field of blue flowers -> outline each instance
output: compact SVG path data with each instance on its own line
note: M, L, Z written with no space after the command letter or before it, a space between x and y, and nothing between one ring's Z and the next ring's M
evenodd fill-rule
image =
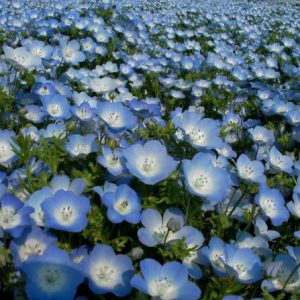
M244 0L118 0L67 0L0 0L0 299L5 300L106 300L122 299L139 300L300 300L300 2L293 0L248 1Z

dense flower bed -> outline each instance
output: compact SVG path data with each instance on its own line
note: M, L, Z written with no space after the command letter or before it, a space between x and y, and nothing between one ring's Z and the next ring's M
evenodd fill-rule
M0 299L66 300L103 299L138 299L183 300L300 299L300 169L300 5L295 1L176 1L121 0L123 1L0 1Z

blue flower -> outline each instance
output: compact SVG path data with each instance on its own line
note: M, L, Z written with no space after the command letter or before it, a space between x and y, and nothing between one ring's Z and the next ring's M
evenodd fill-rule
M259 205L264 215L268 217L271 221L274 226L279 226L284 222L286 222L289 218L289 213L286 207L285 206L285 201L279 190L275 189L271 189L266 185L261 185L258 193L255 198L256 203Z
M193 283L188 280L188 274L187 270L183 265L176 261L168 262L162 265L153 259L145 259L140 262L140 266L142 275L135 275L131 281L131 285L135 288L152 297L164 300L175 300L186 299L195 300L200 298L201 294L201 290Z
M119 297L123 297L127 295L131 292L132 288L130 285L130 280L134 274L132 262L128 256L120 254L116 255L112 248L109 246L101 244L96 244L94 248L91 252L85 264L84 268L86 276L89 280L89 286L92 291L96 294L100 295L108 293L112 293Z
M245 154L241 154L238 159L237 162L237 168L239 177L248 182L253 183L264 183L266 182L266 178L264 174L264 165L259 161L251 161Z
M41 100L43 104L43 106L46 112L55 120L60 120L69 119L71 116L69 103L66 97L62 95L58 94L55 94L51 96L43 96Z
M295 258L289 255L285 254L278 254L273 262L266 265L266 272L269 278L264 280L261 285L262 289L267 289L270 293L285 288L285 291L291 291L299 288L300 280L300 271Z
M33 211L30 215L32 221L35 225L40 226L44 226L44 213L41 207L41 205L44 201L45 199L53 196L53 193L51 189L47 186L46 186L41 189L36 191L32 194L30 196L26 203L26 206L30 207L34 210Z
M212 156L207 153L199 153L194 156L192 160L183 160L183 169L185 180L186 185L189 191L193 194L205 198L212 205L214 205L221 201L226 197L227 191L230 187L230 180L228 172L224 168L215 167L212 162Z
M71 181L69 177L65 175L56 175L51 179L50 186L53 193L55 193L60 190L69 191L71 191L77 195L80 195L84 190L86 186L86 185L85 181L81 178L75 178L75 179Z
M73 157L81 156L85 156L93 152L97 152L98 150L98 146L96 142L96 135L92 134L87 134L89 135L84 136L77 134L71 134L67 143L66 144L65 148L68 153Z
M21 270L26 274L26 294L31 299L59 300L63 299L68 300L73 300L76 293L76 290L79 284L83 281L84 277L76 268L72 262L69 256L65 251L52 246L46 249L42 255L34 255L29 257L27 261L23 263Z
M70 191L59 190L51 197L45 199L41 205L43 212L44 212L45 224L46 227L61 230L72 232L80 232L86 227L87 223L87 214L91 208L90 204L89 199L83 196L79 196Z
M138 238L141 243L149 247L155 246L159 244L162 244L168 241L168 237L171 238L170 231L168 224L171 219L177 222L179 229L184 225L184 214L180 209L176 208L168 208L164 213L162 218L161 214L157 210L153 209L147 209L143 211L141 217L141 221L144 227L140 228L138 231Z
M270 151L269 154L269 161L270 167L274 170L286 172L286 173L291 174L292 172L293 163L293 159L290 156L286 155L282 155L277 148L273 146Z
M24 229L30 225L30 218L29 214L33 212L33 208L24 205L24 203L12 194L5 194L0 200L0 206L1 204L0 213L0 229L1 229L8 233L15 238L20 237Z
M173 172L174 172L177 166L177 162L171 157L167 155L166 147L158 141L154 140L146 142L143 147L141 144L135 144L126 149L123 154L126 159L126 166L130 172L132 174L137 177L146 184L153 185L165 179Z
M108 127L111 131L115 133L119 133L128 129L132 129L136 126L137 122L137 118L129 110L125 108L123 104L118 102L99 102L97 106L97 114L101 119Z
M15 137L15 133L13 131L5 130L0 130L0 165L7 166L13 162L17 159L17 156L13 149L13 146L16 147L18 146L13 142L13 137Z
M257 281L261 279L263 272L263 265L260 260L258 256L249 249L247 248L243 248L239 249L234 246L230 245L225 245L225 267L228 273L233 276L239 281L243 283L252 283Z
M212 237L210 241L208 246L201 248L201 252L203 256L203 263L206 264L210 263L213 269L214 273L220 276L222 276L226 275L225 262L225 246L226 244L220 239L216 237Z
M119 175L123 172L125 168L125 164L121 149L115 149L113 150L107 146L103 145L102 148L102 155L98 156L97 161L100 164L104 167L107 168L108 172L115 176Z
M70 109L73 115L77 117L80 121L85 122L91 121L95 117L96 113L95 109L91 108L88 102L84 102L79 106L72 106Z
M72 65L76 65L81 62L83 62L86 58L85 54L83 52L79 51L80 47L80 45L76 40L72 40L68 42L65 41L67 40L62 40L61 43L60 53L62 58L68 63L71 63Z
M55 246L57 239L49 233L43 232L43 230L38 227L33 227L29 230L25 230L20 237L15 239L10 243L10 247L12 252L13 260L16 267L20 267L30 256L35 255L42 255L46 249L50 246Z
M222 148L223 142L219 135L220 129L217 124L215 120L207 118L202 119L201 115L195 112L185 111L185 112L174 117L172 121L176 127L182 129L185 135L186 140L191 143L191 145L197 149L211 149Z
M115 192L108 192L103 194L102 200L103 204L108 208L107 213L109 220L114 223L120 223L124 221L134 224L138 223L140 221L141 209L140 199L134 190L127 185L123 184L118 186Z

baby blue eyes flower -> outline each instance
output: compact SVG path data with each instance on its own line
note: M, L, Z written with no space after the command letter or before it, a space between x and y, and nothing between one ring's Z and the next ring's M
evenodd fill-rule
M102 146L102 155L101 155L97 158L97 162L103 166L103 167L107 168L108 172L115 176L119 175L124 171L125 167L125 163L121 149L117 149L113 150L106 146Z
M116 102L112 103L108 102L100 102L102 103L98 103L97 109L97 113L98 115L101 119L108 127L111 131L115 133L119 133L128 129L132 129L136 126L137 122L137 118L133 115L134 114L127 109L126 109L122 103Z
M288 221L289 217L289 212L285 206L285 201L279 190L275 189L271 189L267 186L265 185L261 185L258 193L255 198L256 203L259 205L264 215L269 218L274 226L279 226L284 222Z
M225 245L225 268L229 274L235 277L239 281L243 283L252 283L257 281L261 279L263 272L263 265L257 255L253 253L250 249L244 248L238 249L231 245Z
M123 153L126 160L126 166L130 172L132 174L140 179L144 183L149 185L153 185L165 179L173 172L174 172L177 166L177 162L170 156L167 153L166 147L158 141L153 140L146 142L143 147L141 144L135 144L126 149Z
M135 191L127 185L123 184L119 186L114 192L109 192L105 193L102 197L102 203L108 208L107 213L109 220L113 223L120 223L126 220L128 223L137 224L140 220L141 203L139 198Z
M31 299L59 300L63 299L68 300L73 300L78 286L85 279L81 272L76 269L69 256L65 251L52 246L47 248L42 255L34 255L29 257L27 261L23 263L21 270L26 274L26 294Z
M22 233L24 229L30 225L30 218L29 214L33 212L33 208L28 206L24 206L24 203L12 194L5 194L0 200L0 229L8 233L15 238L19 237Z
M120 254L116 255L113 249L106 245L100 244L96 244L85 263L84 270L86 276L89 280L89 286L92 291L96 294L100 295L108 293L112 293L119 297L123 297L127 295L131 292L132 288L130 284L130 280L134 274L132 262L128 256Z
M145 259L140 262L141 275L135 275L131 280L131 285L142 292L156 299L157 298L163 300L176 300L185 299L196 300L200 298L201 294L201 290L193 283L188 280L188 273L186 268L178 262L173 261L166 263L163 265L159 264L155 259Z
M85 136L77 134L73 134L69 136L69 140L66 144L66 151L73 157L81 156L85 156L93 152L97 152L98 150L98 146L96 142L96 135L92 134L89 134Z
M287 173L290 174L292 173L293 161L293 160L290 156L281 154L276 147L272 147L269 154L269 162L271 169L275 170L276 171L282 171Z
M243 155L240 155L237 161L237 168L239 177L244 180L251 183L265 183L266 181L266 177L264 174L264 165L259 161L251 161L245 154L241 154Z
M71 116L69 103L66 97L58 94L55 94L51 96L43 96L41 100L43 104L43 106L45 110L52 118L56 120L60 120L69 119Z
M91 209L89 199L83 196L79 196L70 191L59 190L51 197L45 199L41 205L43 212L44 212L45 224L46 227L71 232L80 232L86 227L87 223L87 214Z
M267 289L270 293L278 290L282 290L284 286L286 291L291 291L299 288L300 278L300 272L297 266L297 262L295 258L289 255L285 254L278 254L273 262L269 263L266 267L266 272L269 278L262 281L261 287Z
M166 210L162 217L158 211L154 209L147 209L142 212L141 218L141 222L144 227L140 228L137 233L139 241L146 246L151 247L167 242L171 235L168 235L169 231L168 224L171 219L177 222L179 229L184 225L184 216L182 211L176 208L171 208Z
M87 122L93 120L96 114L95 109L91 108L89 104L87 102L83 102L80 106L74 106L70 108L71 111L74 116L76 116L79 120L83 122Z
M223 142L219 136L220 130L215 120L207 118L202 119L201 115L195 112L185 111L185 112L174 117L172 121L176 127L182 129L185 135L186 140L191 143L191 145L197 149L211 149L222 148Z
M81 62L83 62L86 58L85 54L83 52L79 51L80 47L80 44L75 40L73 40L67 43L64 41L62 42L61 49L60 48L62 58L68 63L73 64L71 65L76 65Z
M197 153L192 160L183 160L183 169L185 180L186 185L189 191L193 194L204 198L212 205L214 205L221 201L226 197L227 191L230 187L230 180L228 172L224 168L215 167L212 162L211 155L206 153Z
M45 250L50 246L54 246L56 243L56 238L47 233L44 233L43 230L38 227L33 227L29 230L26 230L19 238L15 239L10 243L10 247L12 252L14 263L16 267L20 267L30 256L35 255L42 255Z
M15 161L17 158L17 156L13 149L13 146L17 147L13 140L13 137L15 137L15 133L13 131L5 130L0 130L0 165L7 166L11 163Z

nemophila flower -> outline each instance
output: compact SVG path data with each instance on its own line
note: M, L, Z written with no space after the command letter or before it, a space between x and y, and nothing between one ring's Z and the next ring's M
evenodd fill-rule
M121 149L116 149L112 150L112 149L104 145L102 147L102 155L98 156L97 161L100 164L104 167L107 168L108 172L115 176L119 175L124 171L125 167L125 162Z
M91 108L89 104L87 102L83 102L80 106L72 106L70 109L70 110L74 116L76 116L80 121L87 122L93 120L96 114L96 113L95 109Z
M57 91L55 87L52 83L48 82L36 82L33 87L32 90L33 93L39 95L40 97L47 96L52 96L55 94L57 94Z
M30 225L30 218L29 216L33 211L32 207L24 206L24 203L22 201L13 195L6 193L0 200L0 206L1 204L0 213L0 229L8 233L15 238L19 237L22 233L24 229Z
M269 218L274 226L279 226L284 222L286 222L289 218L289 213L286 207L285 206L285 201L283 197L278 189L271 189L266 185L261 185L259 189L259 193L255 196L255 200L256 202L260 207L264 215Z
M189 275L195 279L198 279L202 277L202 271L199 265L202 261L202 257L200 248L202 247L204 241L204 237L202 233L198 230L191 226L183 226L177 231L173 233L169 233L168 243L184 239L184 243L186 244L187 249L189 249L189 254L182 261L182 263L188 270Z
M46 44L42 41L38 40L28 40L30 41L26 42L25 47L35 56L42 59L49 59L51 56L53 51L53 47L49 45L44 45Z
M147 142L143 145L139 144L135 144L127 148L122 152L126 160L126 166L131 174L137 177L146 184L153 185L165 179L173 172L174 172L177 166L177 162L170 156L167 153L166 147L158 141L152 140Z
M131 292L132 288L130 284L130 280L134 274L132 262L128 256L121 254L116 255L113 249L109 246L102 244L96 244L89 256L85 264L84 270L86 276L89 280L89 286L92 291L96 294L100 295L108 293L112 293L119 297L123 297L127 295Z
M46 111L45 111L43 106L35 105L26 105L24 108L24 118L34 123L42 123L45 119L47 115Z
M135 275L130 282L133 287L150 296L156 298L163 300L198 299L201 297L201 290L193 283L188 280L188 273L186 268L178 262L172 261L173 262L168 262L162 265L153 259L145 259L140 262L141 275Z
M38 226L44 226L44 213L41 207L41 205L44 201L46 199L53 196L53 193L51 189L47 186L46 186L41 189L36 191L32 194L30 196L26 202L26 206L33 208L33 211L30 216L34 224Z
M85 156L91 153L99 151L98 150L98 146L96 142L96 135L92 134L89 134L85 136L77 134L71 134L66 144L65 148L68 153L73 157L81 156Z
M146 246L151 247L161 244L163 244L171 239L170 228L168 228L168 224L170 221L178 223L178 230L184 225L184 216L183 212L179 209L175 208L171 208L166 210L162 216L157 210L153 209L147 209L142 212L141 217L141 222L144 227L140 228L137 233L139 241Z
M211 159L211 155L206 153L199 153L194 156L192 160L183 160L183 171L186 185L188 189L192 194L205 198L212 205L214 205L221 201L226 197L227 191L230 187L230 181L228 173L225 169L214 166Z
M137 118L133 114L132 112L125 108L122 103L114 102L99 102L97 106L97 114L101 119L108 127L111 131L115 133L119 133L128 129L132 129L136 126L137 122Z
M238 159L236 164L238 172L239 177L246 181L253 183L265 183L266 181L266 177L264 174L264 165L259 161L251 161L245 154L241 154Z
M60 299L73 300L78 286L84 279L84 277L80 271L78 271L72 262L67 252L61 249L52 246L47 248L42 255L33 255L29 257L27 261L24 262L21 269L26 274L26 287L25 287L27 296L31 299L35 299L60 300Z
M0 130L0 164L4 166L8 166L9 165L17 159L17 156L13 148L18 146L14 143L13 139L15 136L15 132L7 130Z
M75 179L71 181L69 177L65 175L57 175L52 178L50 183L50 187L53 193L55 193L60 190L69 191L73 192L74 194L79 195L83 192L86 186L86 185L85 181L81 178L75 178Z
M8 60L11 64L18 68L30 70L37 68L39 69L43 67L41 58L34 55L24 47L19 47L14 49L10 47L6 46L3 46L4 56L4 58Z
M81 196L77 195L70 191L59 190L51 197L47 198L42 202L41 206L44 213L45 227L72 232L80 232L86 227L87 223L87 214L91 209L90 203L88 198Z
M22 235L18 238L11 241L10 246L12 253L14 263L16 267L20 267L30 256L35 255L42 255L45 250L50 246L54 246L56 244L57 238L48 233L44 232L38 227L33 227L28 230L24 231Z
M108 192L103 194L102 199L102 203L108 208L107 213L108 219L113 223L120 223L124 221L134 224L138 223L140 221L141 213L141 205L140 200L138 196L134 190L125 184L120 184L114 192Z
M70 257L73 262L79 270L81 270L83 269L88 258L89 257L88 252L88 247L85 245L83 245L78 248L74 249L73 248L70 254Z
M269 241L271 241L275 239L280 237L280 233L276 231L272 230L269 230L267 225L265 221L263 219L259 218L257 218L254 225L255 229L255 234L264 238Z
M104 94L110 92L111 92L117 88L117 85L115 80L109 77L105 77L100 79L98 78L94 78L90 80L89 81L88 85L93 91L97 93Z
M66 97L58 94L55 94L51 96L43 96L41 100L43 104L43 106L45 110L53 119L58 120L62 120L70 118L71 116L69 103Z
M266 272L269 278L264 280L261 285L262 289L266 289L270 292L272 292L280 290L285 289L285 291L291 291L299 288L300 284L300 271L297 266L297 262L295 258L289 255L285 254L278 254L273 262L266 264Z
M203 256L203 263L206 264L211 264L212 267L215 274L222 276L226 275L225 262L225 242L224 242L220 239L216 237L212 237L210 241L208 246L206 246L201 249L201 253Z
M292 173L293 161L293 160L290 156L286 155L282 155L279 151L275 146L273 146L270 151L269 154L269 163L272 170L277 171L282 171L287 173L290 174Z
M75 40L74 40L67 42L63 41L61 44L60 53L62 58L68 63L69 63L73 65L77 65L78 63L83 62L86 58L86 57L84 53L80 51L80 44Z
M217 124L215 120L207 118L202 118L202 116L195 112L186 111L182 114L180 114L173 118L172 121L176 127L181 128L184 132L187 140L197 149L210 149L221 148L223 143L220 137L219 138L220 129Z
M293 215L299 218L300 218L300 193L298 192L294 192L293 195L293 201L288 202L287 205L287 206L289 210L292 214Z
M39 131L39 135L44 138L64 138L66 135L66 131L65 124L63 123L51 123L45 128L47 129L42 129Z
M257 126L254 128L247 129L253 141L259 145L261 145L265 144L272 145L273 144L275 140L273 132L269 130L262 126Z
M225 253L225 268L228 273L233 276L239 281L243 283L252 283L257 281L261 279L263 272L263 265L260 260L258 256L249 249L243 248L239 249L234 246L230 245L226 245L224 253Z

